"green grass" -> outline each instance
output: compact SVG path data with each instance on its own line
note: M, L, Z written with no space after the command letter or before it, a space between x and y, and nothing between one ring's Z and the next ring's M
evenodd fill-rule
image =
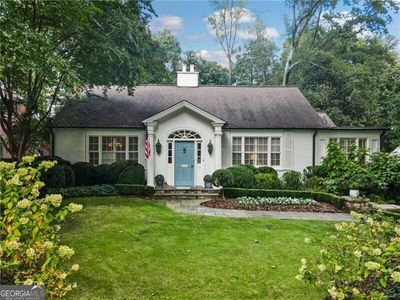
M78 288L67 295L71 299L319 299L323 299L324 292L295 279L302 257L308 258L319 251L318 245L304 243L305 236L319 239L333 231L333 223L313 221L288 221L261 219L238 219L196 216L175 213L162 204L150 201L142 201L131 198L86 198L71 200L85 205L83 211L70 217L64 225L62 232L62 241L75 249L76 253L71 262L80 264L80 270L69 278L78 284Z

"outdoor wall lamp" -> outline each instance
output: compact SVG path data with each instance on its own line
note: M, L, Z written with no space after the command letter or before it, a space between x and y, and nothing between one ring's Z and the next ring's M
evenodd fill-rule
M211 155L213 151L213 145L211 141L211 139L207 146L209 154Z
M156 150L157 154L160 154L162 149L162 145L159 140L158 140L155 146L156 148Z

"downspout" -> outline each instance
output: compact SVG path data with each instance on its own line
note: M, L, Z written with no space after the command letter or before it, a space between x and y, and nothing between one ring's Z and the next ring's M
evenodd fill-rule
M50 133L51 133L50 137L51 151L51 156L54 156L55 154L55 137L54 133L53 128L50 128Z
M382 152L382 144L383 146L382 139L383 136L386 132L386 130L382 130L381 135L380 133L380 138L379 143L380 141L379 148L379 152Z
M315 164L315 147L316 141L315 143L317 132L317 130L315 130L313 134L313 138L312 147L313 147L312 152L312 165L314 168Z

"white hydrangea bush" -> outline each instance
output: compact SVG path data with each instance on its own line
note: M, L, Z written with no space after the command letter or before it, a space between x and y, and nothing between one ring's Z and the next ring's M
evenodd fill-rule
M35 157L24 157L20 163L9 163L0 161L0 208L1 212L0 223L0 231L1 235L0 248L1 283L6 284L45 285L47 296L52 297L62 297L69 291L76 287L76 283L67 283L67 277L74 271L78 271L79 265L75 264L71 266L68 261L74 254L74 250L65 245L60 245L57 232L61 229L60 224L68 214L77 212L82 209L82 205L72 204L61 208L62 195L53 194L40 198L40 189L44 187L44 183L40 179L41 174L53 166L55 162L43 161L36 168L32 164Z
M383 216L380 212L374 215L363 215L352 212L355 222L345 222L335 225L336 230L323 245L318 256L309 262L303 258L296 278L324 288L330 299L400 299L400 223ZM307 242L313 242L309 238Z

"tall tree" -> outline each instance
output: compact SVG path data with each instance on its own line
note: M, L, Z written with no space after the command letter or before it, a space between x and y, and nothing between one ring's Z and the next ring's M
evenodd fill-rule
M214 9L214 13L208 18L208 24L212 29L228 60L229 82L232 83L233 58L234 58L236 44L237 34L240 27L241 18L246 14L245 5L246 1L242 0L238 1L232 0L212 0L211 3Z
M45 127L47 121L55 106L62 105L70 96L79 95L83 88L95 85L126 87L131 94L135 85L150 78L155 72L158 65L153 62L155 46L148 28L148 20L154 13L150 0L103 1L69 0L50 1L42 0L27 0L25 1L1 1L0 36L1 65L0 70L1 127L7 137L0 139L14 159L20 159L29 149L34 139Z
M196 68L199 73L199 78L200 84L205 85L225 85L229 84L229 74L228 69L220 65L216 62L206 60L200 57L193 51L185 51L184 63L188 65L193 63L196 67Z
M179 42L172 34L168 29L164 29L159 33L155 35L155 38L158 43L159 47L159 58L163 61L165 68L165 76L161 77L158 81L160 83L167 83L171 84L176 82L176 73L180 60L181 52L181 48Z
M247 41L244 45L241 54L237 55L234 71L235 82L238 84L248 84L265 85L271 82L271 78L273 74L274 68L276 66L275 61L275 56L277 49L276 45L266 37L266 25L261 20L257 19L253 28L249 28L249 32L254 38Z
M342 4L348 11L347 13L339 12L330 14L322 13L328 9L334 9L339 0L291 0L287 2L291 10L291 17L287 17L286 22L287 34L288 38L286 43L285 58L285 65L282 85L288 85L292 69L302 62L296 59L296 52L299 46L303 41L303 37L307 32L312 32L312 38L308 40L308 49L318 48L322 45L330 43L333 38L339 37L350 32L364 33L367 32L372 34L377 33L387 33L386 25L391 21L390 11L398 11L400 6L399 2L395 0L375 1L349 0L343 0ZM319 31L324 29L323 27L327 25L329 21L333 27L340 30L332 31L333 35L326 35L324 41L321 40L317 41ZM325 22L321 22L324 15Z

